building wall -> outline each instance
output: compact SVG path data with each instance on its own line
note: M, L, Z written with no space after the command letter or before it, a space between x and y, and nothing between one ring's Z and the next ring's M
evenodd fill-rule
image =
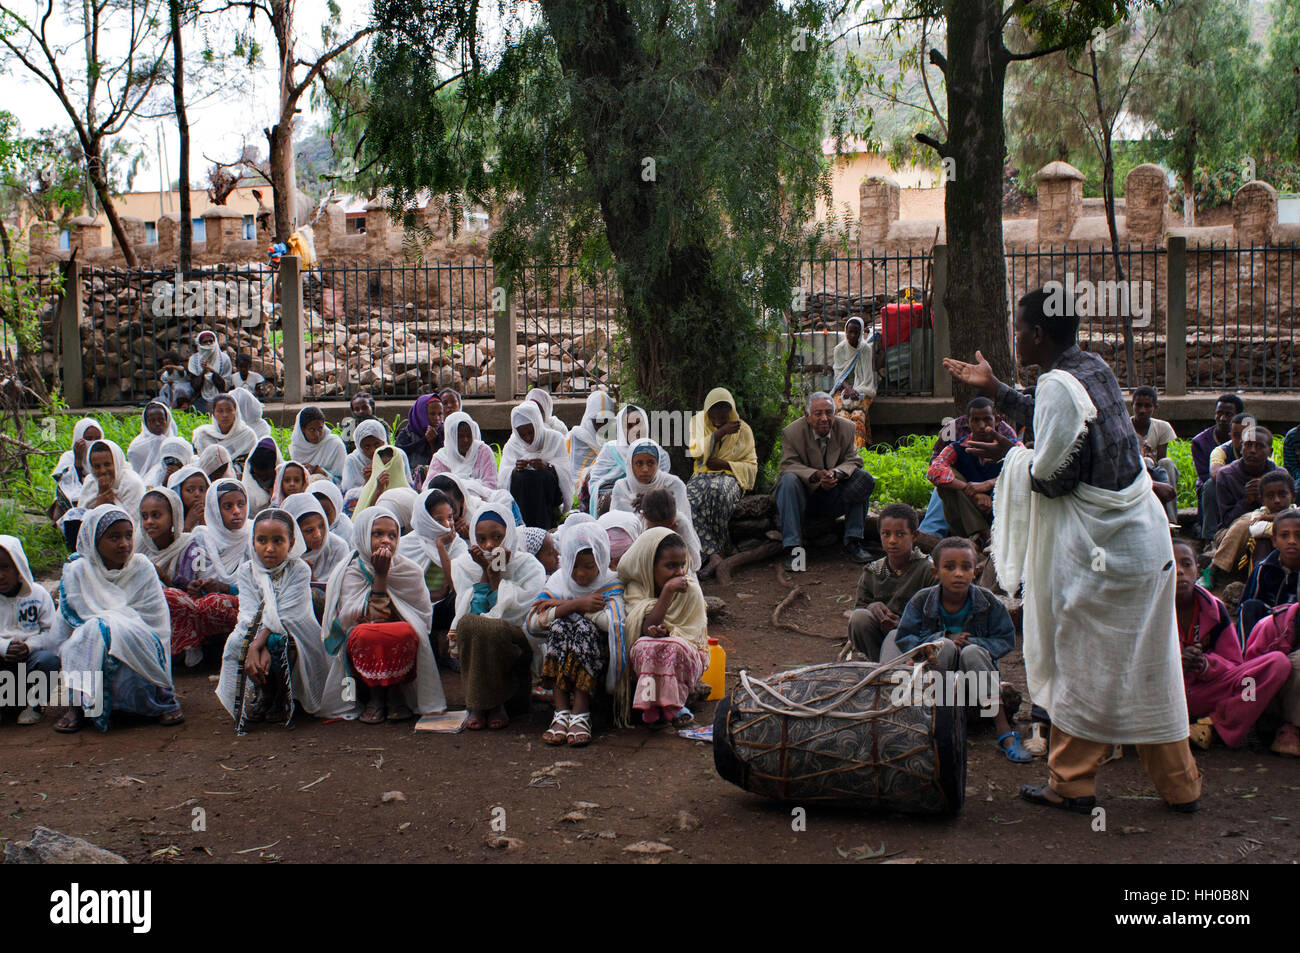
M944 191L939 176L933 169L909 164L897 170L892 169L886 158L876 153L858 152L832 158L832 190L834 207L839 218L852 224L860 218L859 189L864 178L875 175L890 177L900 185L902 194L901 199L900 216L903 220L942 217ZM824 221L829 217L825 202L818 202L816 221Z

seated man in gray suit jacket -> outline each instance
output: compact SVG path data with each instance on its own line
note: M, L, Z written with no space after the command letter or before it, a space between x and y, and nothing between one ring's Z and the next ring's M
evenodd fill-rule
M802 526L805 515L845 516L844 549L848 558L858 563L867 563L872 557L863 545L865 517L875 481L866 471L854 445L855 427L851 421L835 416L831 395L818 391L810 396L805 417L790 423L782 432L783 454L775 496L780 518L785 568L794 569L794 548L802 545Z

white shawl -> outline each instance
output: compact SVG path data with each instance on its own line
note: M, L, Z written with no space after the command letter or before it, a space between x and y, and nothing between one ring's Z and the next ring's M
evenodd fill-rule
M152 487L143 495L159 494L167 500L172 516L172 541L161 550L143 528L139 529L136 534L136 552L143 554L158 569L170 578L174 575L177 562L192 542L193 534L184 531L184 515L183 504L177 491L162 487ZM142 519L136 524L142 526Z
M644 437L628 447L624 460L626 475L615 483L609 508L627 511L634 511L635 498L656 489L670 490L676 500L678 517L689 523L692 519L691 510L684 483L670 471L666 452L653 440ZM638 453L656 453L659 461L658 467L650 482L642 483L637 480L632 468L632 458Z
M338 484L341 480L348 455L343 440L326 425L323 435L319 443L313 443L308 440L301 427L301 410L296 418L291 437L289 457L293 461L324 469L333 483Z
M567 438L569 429L559 418L554 415L554 407L552 395L542 387L534 387L526 394L525 399L536 402L541 410L546 427L554 430L563 437Z
M636 437L648 436L649 419L644 409L636 405L627 404L618 413L614 439L604 444L588 472L590 498L589 513L596 515L599 495L598 489L612 477L615 481L628 473L626 455L633 437L628 431L627 416L634 411L640 416ZM668 468L670 464L667 453L661 452L660 468Z
M232 461L250 454L261 438L243 418L236 399L236 414L229 431L222 431L215 418L209 423L198 426L193 430L192 443L197 453L202 454L212 447L221 447L229 453Z
M178 437L166 437L160 445L158 462L146 476L146 486L164 486L167 481L165 462L166 458L171 457L181 460L182 468L192 465L195 459L192 446L188 440Z
M241 479L241 483L248 498L248 518L250 522L256 514L271 504L273 495L277 487L279 474L283 463L283 459L277 443L275 449L276 468L271 489L264 489L253 475L251 466L246 462Z
M860 394L869 398L874 398L877 390L877 382L874 367L874 346L867 338L862 319L853 316L845 323L845 331L832 351L833 380L837 385L842 378L847 378L846 383ZM860 334L859 343L856 348L849 344L846 331L849 324L858 323ZM857 358L851 375L848 374L849 366Z
M108 570L97 550L95 537L100 522L111 513L130 514L118 505L101 505L85 514L77 538L77 556L64 565L59 598L60 660L70 689L79 694L81 706L89 713L102 709L91 672L103 672L107 653L153 685L172 690L170 646L171 622L163 587L151 562L142 554L134 553L122 569ZM108 630L107 646L100 624Z
M169 438L177 438L178 430L170 407L164 403L155 400L147 404L141 413L141 432L132 440L127 449L127 456L131 466L142 478L147 478L161 461L163 444ZM145 419L149 410L155 407L159 408L165 412L167 420L165 432L161 435L156 435L149 431Z
M251 391L242 387L238 387L230 392L236 403L240 418L251 428L259 440L263 438L272 436L272 429L269 423L263 417L263 405Z
M606 391L596 391L588 396L583 417L579 425L569 431L567 446L570 459L570 473L576 485L581 485L607 438L604 432L607 421L615 415L616 403Z
M236 573L241 563L249 558L251 551L251 525L254 514L246 511L244 523L238 530L231 530L226 527L220 511L220 497L230 492L243 493L247 501L247 493L242 483L226 478L211 485L205 496L205 522L194 530L194 540L201 548L203 558L201 567L196 567L196 575L202 579L213 579L228 585L234 584Z
M373 523L380 518L393 519L390 514L372 507L358 516L355 525L355 543L351 557L335 570L328 582L320 636L327 653L333 655L327 683L333 693L333 686L355 685L347 657L346 638L353 628L364 621L373 578L371 535ZM422 715L446 711L446 700L429 638L432 622L432 606L423 574L414 563L397 553L393 557L387 579L387 592L396 611L415 631L418 643L415 679L399 686L390 687L390 704L394 690L408 707ZM360 712L359 692L352 692L352 701L329 698L319 714L323 717L355 718Z
M283 496L283 489L282 485L285 472L288 467L293 466L300 470L304 480L304 487L309 486L311 482L311 475L302 463L290 460L282 462L277 466L270 496L270 504L277 506L284 506L287 499L292 498Z
M300 557L311 569L313 582L324 583L335 568L347 559L351 551L350 540L346 541L330 531L327 524L324 542L321 547L315 550L305 550ZM293 495L286 502L283 508L300 524L301 519L309 515L317 515L327 522L326 514L317 497L308 492Z
M572 472L564 438L544 424L541 410L534 401L526 401L512 409L510 417L512 433L502 450L498 468L498 482L500 487L509 489L515 467L519 460L537 458L554 467L557 475L564 509L568 511L573 499L573 485ZM527 444L520 436L517 428L528 425L533 427L533 441Z
M289 681L293 698L309 713L316 714L321 711L326 695L340 696L341 689L327 684L331 664L320 637L320 629L314 613L311 591L311 570L299 557L303 550L301 534L294 530L294 544L288 558L275 569L268 570L255 553L238 569L237 582L240 593L238 621L225 645L219 682L215 692L223 707L238 721L240 714L234 710L239 670L239 655L244 638L257 635L248 631L259 609L262 614L259 627L292 638L298 652Z
M85 439L86 432L93 427L103 436L103 427L96 419L87 417L78 420L73 429L73 447L63 452L60 456L51 474L52 478L58 485L65 497L72 506L78 505L83 484L85 477L77 475L75 452L75 443L79 440ZM87 441L87 454L82 463L83 468L89 473L89 444L94 441Z
M468 544L454 533L454 528L441 526L429 513L427 507L428 498L437 488L430 487L422 492L416 501L411 514L412 531L400 539L398 552L418 565L423 573L427 573L429 565L440 560L436 540L450 528L453 532L453 540L447 548L450 559L454 560L468 553Z
M87 455L87 466L95 446L102 443L108 447L112 456L114 468L114 481L112 485L114 504L126 512L138 529L139 506L144 490L144 484L141 478L128 464L125 455L119 445L111 440L104 439L91 442ZM92 471L85 479L81 487L80 500L83 504L87 504L99 494L100 488Z
M994 493L993 558L1002 587L1011 592L1024 583L1024 656L1030 693L1064 732L1091 741L1130 744L1181 742L1189 734L1174 604L1176 582L1165 509L1151 491L1151 480L1144 469L1129 487L1115 492L1081 483L1075 491L1053 499L1032 491L1031 476L1046 480L1061 470L1077 451L1096 410L1083 385L1066 371L1050 371L1039 377L1035 393L1033 449L1014 448L1007 453Z
M505 534L502 546L507 552L507 563L501 574L496 603L483 617L497 618L523 628L531 605L545 583L546 573L539 561L527 552L510 510L494 502L485 502L478 510L471 521L471 540L475 539L475 525L487 514L492 513L505 523ZM485 580L483 569L470 554L468 550L452 563L452 583L456 593L455 620L452 626L453 633L461 617L469 613L473 598L473 586Z
M338 536L351 548L353 541L353 524L351 518L345 514L343 497L341 489L331 481L313 481L309 486L309 494L318 498L323 497L329 500L334 508L335 516L334 521L329 524L330 531Z
M456 478L463 491L467 491L480 499L485 499L499 487L488 484L478 477L477 464L483 444L480 430L476 422L464 411L457 411L448 416L444 422L444 446L434 453L434 459L446 468L446 474ZM459 451L458 440L459 426L463 423L470 426L473 438L467 453L462 456Z

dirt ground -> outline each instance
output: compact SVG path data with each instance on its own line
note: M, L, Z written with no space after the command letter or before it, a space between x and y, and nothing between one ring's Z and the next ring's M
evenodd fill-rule
M240 739L213 695L215 662L176 677L188 720L174 729L123 721L105 735L90 729L69 737L52 732L53 715L35 728L18 728L9 714L0 730L0 838L26 839L38 824L80 836L140 863L517 862L978 862L982 861L1235 863L1290 862L1300 852L1295 791L1300 790L1300 761L1278 759L1257 743L1236 752L1217 746L1196 756L1206 780L1201 812L1178 816L1162 806L1132 750L1102 769L1099 802L1107 811L1105 832L1092 830L1092 819L1029 805L1016 797L1020 784L1046 780L1045 762L1014 766L996 752L992 729L982 726L968 738L967 806L954 820L881 815L807 805L806 830L793 830L791 806L769 802L721 780L714 771L711 746L642 728L600 733L588 749L551 749L539 740L549 715L539 707L501 732L415 735L411 727L298 720L291 729L261 725ZM772 628L770 612L786 593L772 562L740 570L730 588L706 582L705 592L725 598L729 610L710 629L728 646L728 686L741 668L763 675L834 658L836 644ZM840 634L859 571L834 550L813 551L804 584L812 595L785 615L808 630ZM1002 661L1003 675L1025 688L1019 652ZM451 707L464 706L458 676L443 674ZM494 818L505 827L502 846L489 846ZM628 849L644 841L662 845L649 854ZM704 724L713 715L711 703L696 713Z

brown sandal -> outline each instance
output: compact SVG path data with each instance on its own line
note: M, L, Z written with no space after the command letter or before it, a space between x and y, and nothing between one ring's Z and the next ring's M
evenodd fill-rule
M80 708L69 708L53 727L56 732L69 734L79 732L84 727L86 716Z
M386 718L386 706L372 705L368 705L363 711L358 720L365 724L381 724L385 722Z
M158 720L159 725L167 727L178 725L184 722L185 718L183 711L179 708L172 712L168 712L160 716Z

